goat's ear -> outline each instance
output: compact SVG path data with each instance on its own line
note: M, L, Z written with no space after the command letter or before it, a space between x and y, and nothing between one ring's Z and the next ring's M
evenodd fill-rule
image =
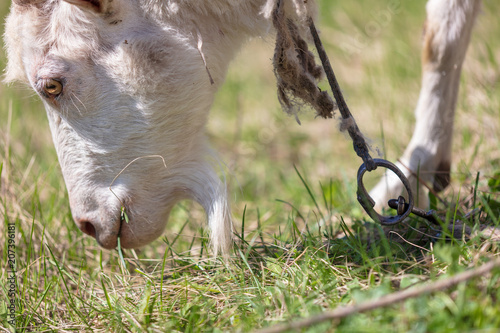
M71 4L75 5L85 10L89 10L94 12L97 13L104 13L108 11L109 5L112 1L113 0L62 0L64 1Z

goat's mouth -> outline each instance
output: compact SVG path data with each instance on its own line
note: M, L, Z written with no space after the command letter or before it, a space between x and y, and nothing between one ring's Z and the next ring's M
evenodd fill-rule
M106 233L101 233L97 232L95 236L95 238L98 244L103 248L108 250L112 250L116 248L118 244L118 240L120 233L120 231L116 232ZM121 226L120 224L120 228L121 230Z
M102 225L94 225L93 223L87 222L80 223L79 226L82 232L92 237L96 240L100 247L109 250L115 249L119 243L119 238L122 232L124 222L117 216L115 218L111 218L108 228L103 228Z
M124 206L121 207L120 218L120 223L118 232L117 237L117 242L118 250L120 251L121 244L120 240L124 223L129 223L129 220L128 215Z

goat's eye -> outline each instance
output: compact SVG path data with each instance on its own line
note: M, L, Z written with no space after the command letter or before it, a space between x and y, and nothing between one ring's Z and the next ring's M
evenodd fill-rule
M48 79L44 82L43 86L43 89L46 94L50 96L56 97L60 95L62 93L63 89L63 85L61 81L54 79Z

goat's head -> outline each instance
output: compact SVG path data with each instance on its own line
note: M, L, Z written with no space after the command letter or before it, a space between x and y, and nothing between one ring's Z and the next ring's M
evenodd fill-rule
M125 247L138 247L151 241L161 234L173 205L181 199L194 199L204 207L210 220L228 219L225 192L211 165L210 151L206 144L203 126L217 86L210 84L206 69L197 47L196 32L172 27L151 17L137 0L14 0L11 13L7 20L5 39L9 58L6 80L19 80L29 83L40 96L46 108L53 137L68 192L73 217L81 230L95 237L101 246L113 249L116 245L121 223L120 212L123 205L131 222L121 224L121 244ZM124 169L133 160L146 155L162 155L166 165L159 158L145 158L137 160ZM223 69L216 64L211 70L213 76L222 75ZM217 237L227 233L219 229Z

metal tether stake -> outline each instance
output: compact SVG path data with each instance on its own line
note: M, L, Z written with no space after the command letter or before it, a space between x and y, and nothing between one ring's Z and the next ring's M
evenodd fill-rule
M309 26L315 45L340 113L344 121L349 121L351 125L347 126L347 130L353 142L353 146L355 151L362 159L364 163L359 167L357 179L358 183L357 198L359 202L364 209L373 220L384 225L394 225L401 222L412 212L414 203L413 197L409 181L401 171L391 162L381 159L373 159L369 153L369 148L354 119L346 103L337 80L312 19L308 17ZM377 213L374 208L375 204L374 200L370 197L363 184L363 177L366 171L371 172L379 166L389 169L395 173L402 182L408 193L409 198L408 203L401 204L397 216L383 216Z

